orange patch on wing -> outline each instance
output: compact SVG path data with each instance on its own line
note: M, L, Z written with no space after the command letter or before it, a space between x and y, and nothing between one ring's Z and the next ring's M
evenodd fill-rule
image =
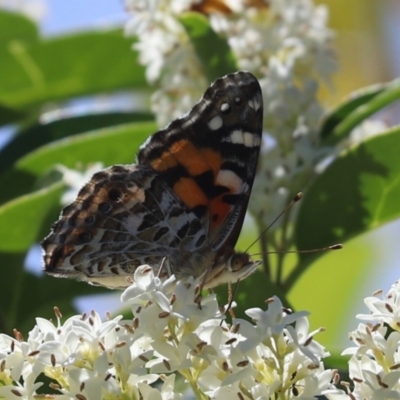
M151 162L151 167L155 170L161 172L169 169L176 166L178 164L176 159L174 155L169 151L166 151L162 153L162 154L159 158L155 159Z
M191 176L197 176L211 169L214 175L216 175L220 168L221 162L221 157L219 153L208 148L198 149L188 140L183 139L176 142L157 159L152 161L151 166L157 171L161 172L169 169L179 164L183 166Z
M192 178L188 178L184 177L186 178L181 178L174 184L173 189L180 199L190 208L195 207L199 205L207 205L208 201L207 197L202 190Z
M218 196L210 201L209 209L210 215L210 230L212 231L219 227L221 224L227 217L232 210L232 206L222 200L222 196Z
M221 163L219 154L215 152L210 149L199 149L194 146L190 141L184 140L180 140L173 145L170 150L175 156L179 164L180 164L187 170L190 175L197 176L211 169L218 168Z
M208 165L213 171L214 176L216 176L221 167L222 162L220 153L214 151L214 150L207 148L203 149L202 148L199 152L201 155L206 161Z

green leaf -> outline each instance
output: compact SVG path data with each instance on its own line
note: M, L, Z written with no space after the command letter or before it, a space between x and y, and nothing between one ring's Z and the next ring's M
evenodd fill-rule
M5 146L0 151L0 171L11 167L14 162L18 159L42 145L44 145L49 142L57 140L81 133L126 123L135 122L149 121L153 119L152 115L147 113L121 112L112 112L100 114L92 114L55 120L46 124L36 124L19 133Z
M0 9L0 54L5 51L6 52L12 46L15 41L20 41L27 44L32 43L38 40L38 29L34 22L23 15ZM0 101L0 125L13 122L24 117L25 113L4 104ZM2 78L6 80L12 77L5 75L0 75L0 82ZM1 57L2 62L0 64L0 72L2 69L3 56Z
M44 102L68 99L73 97L122 89L147 88L143 68L137 64L137 55L132 49L133 39L124 38L121 31L110 31L108 32L88 32L44 40L35 43L27 44L20 40L13 40L7 48L0 48L0 104L11 109L28 112L34 111L36 106ZM9 122L2 119L2 123Z
M39 33L37 25L30 19L25 16L24 15L2 9L0 9L0 47L7 47L11 41L16 40L22 40L26 42L33 42L38 40L38 35Z
M60 183L49 188L43 189L25 196L20 197L5 204L0 207L0 252L16 253L28 250L31 245L39 238L41 232L43 232L42 223L52 206L58 203L62 193L63 185Z
M311 324L329 328L324 337L326 343L338 345L343 342L339 339L345 336L347 328L343 321L348 320L356 307L354 303L355 291L360 292L368 276L372 276L377 273L372 268L382 261L376 259L376 252L365 241L364 234L400 217L399 199L400 195L400 159L397 152L400 147L400 126L377 136L373 137L349 149L331 163L326 169L312 184L299 205L300 209L295 225L295 236L296 248L304 250L321 248L337 243L345 243L344 250L309 254L298 254L299 262L289 274L285 283L290 301L298 307L312 310ZM325 306L334 300L334 313ZM330 347L330 352L339 354L340 350Z
M400 217L399 199L400 195L400 159L397 152L400 147L400 126L365 141L357 146L352 148L332 162L327 168L316 180L307 192L302 202L296 224L295 232L296 248L301 249L308 249L319 248L337 243L343 243L366 231L371 230ZM295 282L297 278L315 258L319 257L322 253L318 253L311 256L307 254L300 254L301 265L292 275L289 280L289 284Z
M197 54L202 64L206 77L210 82L221 76L231 72L235 72L238 69L235 58L226 40L218 35L213 31L207 18L202 14L195 12L187 12L180 17L180 21L184 27Z
M62 164L70 168L75 168L79 165L85 165L96 162L103 162L105 166L121 163L133 163L139 147L156 128L155 123L139 123L135 124L128 124L74 136L44 146L27 155L14 164L13 168L0 176L0 187L8 189L0 191L0 204L11 199L25 194L35 189L35 185L39 176L50 170L56 165Z
M155 123L133 123L104 129L67 138L42 147L26 156L17 163L19 169L39 176L54 165L61 164L71 168L76 167L77 163L87 164L100 161L107 165L126 163L134 163L135 159L135 155L140 146L156 129Z
M337 143L345 137L359 124L367 118L400 98L400 80L395 80L389 83L374 85L363 89L353 93L350 99L341 104L326 117L319 134L326 144L331 145Z

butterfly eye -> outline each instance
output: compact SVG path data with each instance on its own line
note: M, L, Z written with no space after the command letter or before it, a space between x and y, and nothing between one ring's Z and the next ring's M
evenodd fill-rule
M234 253L230 258L228 261L228 265L230 266L231 271L235 271L233 272L239 271L251 262L250 258L247 254L243 253Z

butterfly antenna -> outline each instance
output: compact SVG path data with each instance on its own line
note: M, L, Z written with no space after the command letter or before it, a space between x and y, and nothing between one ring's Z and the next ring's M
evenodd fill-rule
M259 240L263 237L263 236L280 218L296 203L303 197L303 193L302 192L298 192L291 201L290 203L285 206L285 207L275 218L261 233L248 247L244 253L248 253L249 249Z
M311 253L315 253L333 250L339 250L343 248L343 244L338 243L340 244L336 244L320 248L311 249L307 250L292 250L272 251L268 251L268 254L300 254ZM254 253L256 254L252 254L252 256L258 255L262 255L262 253Z
M248 253L249 249L272 227L289 209L303 197L303 193L299 192L291 201L265 229L263 231L248 247L244 253ZM240 279L236 284L232 292L231 285L230 288L228 298L228 304L225 313L225 315L228 311L233 319L233 315L232 305L235 297L238 290Z
M343 248L344 247L343 244L337 243L339 244L336 244L320 248L305 250L288 251L285 253L298 253L296 254L314 253L326 251L335 250L339 250Z

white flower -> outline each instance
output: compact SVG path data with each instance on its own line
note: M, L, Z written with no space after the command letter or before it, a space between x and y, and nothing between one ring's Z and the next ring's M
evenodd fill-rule
M38 375L32 372L24 377L23 385L18 380L15 384L15 386L10 384L11 385L0 386L0 396L4 396L4 398L11 400L31 400L36 394L36 390L44 384L40 382L35 383L36 378L37 380Z
M22 376L24 379L28 376L36 375L37 377L43 371L43 365L37 361L36 355L39 345L38 341L30 341L30 343L18 340L3 334L0 334L0 361L4 369L8 370L10 374L10 378L14 381L18 381Z
M170 121L178 117L188 110L197 100L206 85L206 81L202 73L201 64L193 50L185 29L177 18L185 11L189 11L195 2L191 1L174 0L170 1L164 0L144 2L140 0L126 0L128 10L132 12L132 18L128 23L126 27L127 34L137 34L139 41L135 44L135 48L139 53L139 61L146 66L146 75L149 82L153 83L159 81L159 89L152 95L152 108L155 113L160 126L166 125Z
M397 281L391 288L386 296L381 298L377 296L367 297L364 302L370 311L370 315L361 314L357 315L357 318L368 321L380 321L388 324L391 328L395 330L400 331L400 281Z
M328 354L313 339L315 332L308 333L308 325L304 312L292 313L282 308L278 297L270 301L268 310L251 309L247 313L256 319L256 325L244 320L235 320L233 327L224 322L215 295L206 296L199 301L199 279L188 282L176 282L174 277L163 283L155 277L152 269L145 265L138 268L134 276L135 280L122 296L123 304L133 307L133 319L123 320L119 317L102 322L98 314L93 311L90 315L74 316L61 323L61 313L56 309L56 324L39 318L27 341L13 339L5 335L0 335L0 394L8 398L33 398L41 385L37 377L42 373L53 380L52 386L62 398L85 398L89 400L118 397L169 400L183 398L180 392L175 386L175 378L178 374L188 382L197 398L223 399L232 396L246 397L250 393L256 398L282 396L290 399L294 390L304 399L319 395L340 393L331 382L333 372L324 369L322 359ZM160 379L164 382L161 387L155 385Z
M178 400L183 398L183 394L174 392L175 386L175 375L169 375L165 380L160 391L158 388L154 388L147 384L143 383L139 383L138 386L141 395L144 399L155 400Z
M363 356L359 359L353 356L349 362L349 369L350 377L354 383L354 388L352 395L356 398L366 398L374 400L383 399L400 399L400 387L399 383L400 377L400 371L388 371L373 360L366 356Z
M391 288L386 296L381 296L381 291L376 296L365 298L365 303L370 310L371 314L361 314L356 317L369 322L365 324L359 324L357 330L350 332L350 338L356 345L343 351L342 355L351 355L349 363L349 374L353 382L352 398L361 399L400 399L400 341L399 322L400 285L397 281Z

